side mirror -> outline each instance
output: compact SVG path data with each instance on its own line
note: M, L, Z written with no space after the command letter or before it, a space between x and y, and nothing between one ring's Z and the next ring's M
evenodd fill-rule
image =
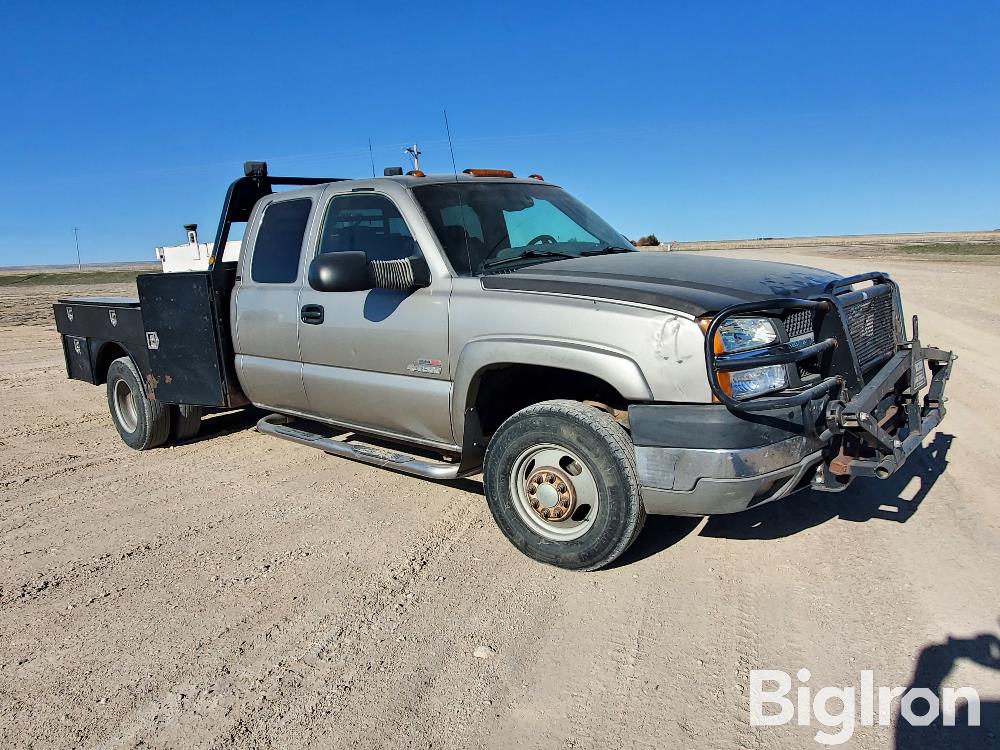
M428 265L422 256L416 255L405 259L368 261L365 252L352 251L320 254L311 262L308 273L308 280L311 287L318 291L361 291L374 288L402 290L429 286L431 279Z
M308 283L314 290L325 292L340 292L369 290L374 286L369 276L369 266L366 253L357 251L320 254L313 259L308 270Z

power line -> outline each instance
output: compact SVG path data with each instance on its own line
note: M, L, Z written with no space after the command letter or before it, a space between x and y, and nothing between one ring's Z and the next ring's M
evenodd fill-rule
M75 237L76 252L78 257L78 270L82 270L82 263L79 246L79 240L78 236L79 228L75 226L73 229Z

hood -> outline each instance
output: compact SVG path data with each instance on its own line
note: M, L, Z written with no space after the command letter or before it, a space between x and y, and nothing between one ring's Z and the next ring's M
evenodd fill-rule
M697 316L715 312L730 305L788 296L806 297L820 293L828 283L842 277L819 269L783 263L715 257L694 253L632 252L552 261L506 273L482 276L483 287L489 289L557 293L633 302L673 309Z

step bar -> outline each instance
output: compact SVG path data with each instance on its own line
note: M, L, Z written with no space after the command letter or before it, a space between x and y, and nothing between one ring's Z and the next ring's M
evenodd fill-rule
M459 475L459 463L437 462L401 452L362 443L353 443L328 437L291 427L285 423L291 418L278 414L269 414L258 421L257 430L262 433L312 447L333 455L357 461L381 468L385 468L425 478L437 480L448 480L470 475L477 472L469 472Z

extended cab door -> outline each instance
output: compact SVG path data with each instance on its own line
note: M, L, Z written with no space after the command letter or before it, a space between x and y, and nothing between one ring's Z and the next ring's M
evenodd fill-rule
M300 304L303 314L299 335L306 393L312 415L369 431L444 447L455 445L450 422L451 384L449 380L448 313L451 280L438 259L428 256L433 281L429 287L402 291L381 289L353 292L318 292L303 283ZM430 243L430 230L408 192L391 184L383 191L332 184L325 195L317 240L310 254L364 250L370 260L402 259L421 252L420 242Z
M260 201L248 226L232 310L232 326L237 369L244 393L255 405L287 411L307 411L309 407L302 379L302 366L298 343L300 279L301 260L308 235L309 221L322 188L317 189L314 196L295 195L286 197L278 193Z

